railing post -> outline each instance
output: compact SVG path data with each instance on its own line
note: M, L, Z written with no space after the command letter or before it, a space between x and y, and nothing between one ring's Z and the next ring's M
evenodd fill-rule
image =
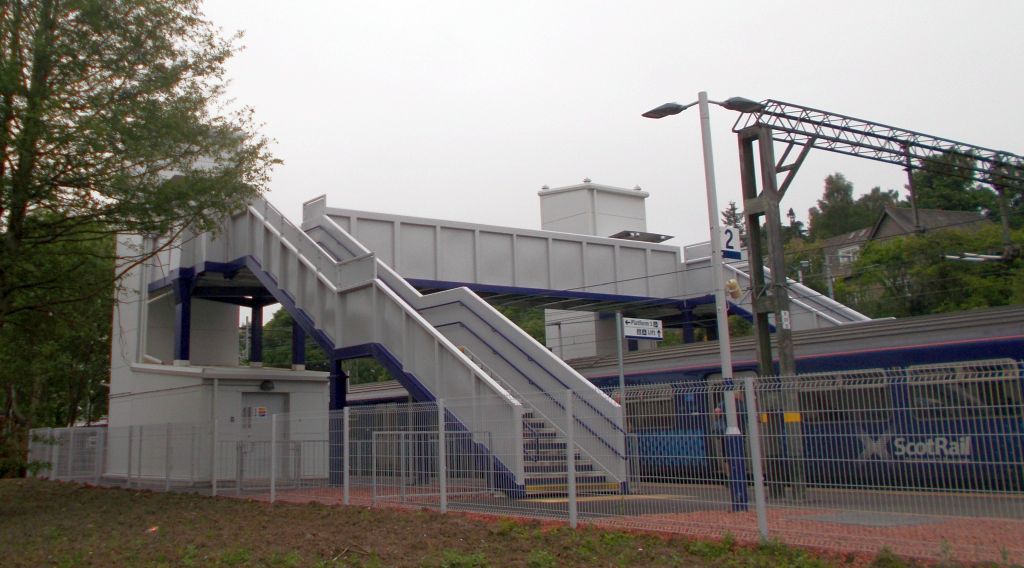
M51 443L51 472L50 479L56 480L60 479L59 473L60 451L61 445L59 435L59 428L57 434L53 434L54 428L49 429L51 433L50 437Z
M438 450L439 483L440 505L440 512L443 514L447 512L447 455L445 433L446 427L444 399L438 399L437 405L438 415L438 435L439 433Z
M139 425L138 450L136 453L137 457L136 478L136 486L137 488L141 486L142 469L143 465L142 456L143 451L144 429L144 425Z
M192 423L191 428L190 462L190 481L192 485L193 491L195 487L197 462L198 462L197 453L198 449L196 433L196 425Z
M242 487L242 482L244 474L243 457L243 441L239 440L236 445L236 471L235 494L240 496Z
M210 455L211 495L216 497L218 493L218 467L219 455L218 432L218 401L219 379L213 378L213 389L211 407L211 444Z
M73 481L75 472L74 468L75 460L75 428L73 424L69 429L69 452L67 469L68 473L68 478Z
M377 432L371 432L370 458L371 464L371 476L372 498L372 504L376 504L377 496L377 473L376 448Z
M54 479L60 482L60 444L62 436L60 434L60 428L56 428L56 433L51 435L49 439L53 440L53 445L50 449L50 474L51 472L50 479ZM53 432L54 428L50 428L50 432Z
M277 418L277 414L271 414L271 421L270 446L270 503L273 504L276 498L276 482L277 460L276 444Z
M99 486L101 481L102 474L105 463L105 448L108 429L100 429L96 431L96 452L94 478L94 485Z
M567 390L565 404L566 426L565 430L566 436L566 461L567 479L568 509L569 523L571 527L575 529L578 524L578 518L576 484L575 459L574 426L573 400L574 394L572 390Z
M759 533L763 542L768 540L768 528L766 510L765 481L762 463L762 452L759 423L759 416L753 377L747 376L743 378L744 383L745 401L747 413L747 428L754 482L755 508Z
M400 502L405 504L406 500L406 455L407 451L406 444L407 432L399 432L399 474Z
M126 488L130 488L131 484L131 477L134 449L134 434L135 426L128 426L127 453L126 467L125 486Z
M343 457L343 504L350 505L350 434L349 430L350 418L350 409L347 405L343 410L342 417Z
M489 492L493 492L497 491L497 484L496 473L494 465L495 461L494 455L493 434L488 431L487 433L488 473Z
M172 467L172 451L171 438L172 428L170 423L166 423L165 428L165 468L164 491L169 493Z

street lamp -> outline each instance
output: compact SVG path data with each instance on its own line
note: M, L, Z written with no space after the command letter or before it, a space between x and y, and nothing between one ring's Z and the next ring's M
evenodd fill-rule
M705 101L708 103L715 104L729 110L741 112L757 112L764 109L764 104L748 99L741 97L732 97L724 101ZM672 102L664 104L642 114L642 116L647 118L658 119L677 114L701 102L699 100L685 105Z
M742 464L742 439L738 424L733 383L733 369L725 292L722 271L722 256L721 235L710 129L709 103L740 112L754 112L764 109L761 103L740 97L734 97L721 102L707 100L707 92L698 93L698 101L684 105L677 103L667 103L641 114L647 118L659 119L677 114L695 105L699 106L711 247L711 267L722 374L727 387L724 397L727 425L726 434L727 450L732 446L733 459ZM763 477L753 384L750 379L744 383L748 423L747 428L751 442L751 458L755 482L755 495L759 528L762 535L767 535L767 523L764 511ZM736 472L732 475L734 502L741 496L745 502L746 481Z

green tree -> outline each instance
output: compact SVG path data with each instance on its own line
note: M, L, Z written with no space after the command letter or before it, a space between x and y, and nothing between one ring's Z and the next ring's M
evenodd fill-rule
M543 309L529 308L521 308L506 306L495 306L495 308L507 318L518 326L542 345L545 343L545 321Z
M118 232L177 236L189 229L206 230L264 190L274 160L268 151L269 141L257 133L249 108L230 112L224 106L224 63L235 50L236 38L222 39L194 0L8 0L0 4L0 368L3 447L22 447L28 427L66 425L82 417L83 401L96 396L95 377L107 378L111 286L117 275L145 258L141 252L116 256L112 236ZM103 405L88 405L92 415Z
M874 242L867 245L854 266L854 277L837 285L837 299L873 317L922 315L982 307L1024 303L1024 260L1018 258L1012 261L975 263L947 259L947 255L957 256L965 252L999 254L1002 249L1001 229L994 224L975 231L945 230ZM1024 231L1017 230L1013 237L1017 243L1024 239Z
M263 364L268 367L283 368L290 368L292 364L291 343L293 319L286 310L280 308L264 326L263 335ZM371 359L362 358L347 360L342 363L343 370L348 374L351 384L360 384L387 380L391 378L386 369ZM325 353L311 337L307 336L305 345L306 357L305 366L307 370L330 372L330 361Z
M21 312L11 315L0 331L0 415L0 476L19 474L24 464L24 453L29 429L36 426L64 426L95 421L106 414L111 340L111 312L113 289L110 279L113 237L91 241L91 255L80 256L82 242L70 247L63 243L54 244L41 250L36 269L42 273L66 271L73 268L83 281L107 282L106 290L75 302L56 303L44 312ZM46 290L34 289L33 294L46 295ZM77 254L64 254L70 248Z
M234 50L234 38L220 39L217 29L200 15L198 3L188 0L9 0L0 7L0 290L0 326L19 311L46 311L55 302L71 302L97 293L111 281L112 272L101 282L79 282L74 263L54 266L63 271L41 274L32 267L51 244L68 243L67 254L88 255L88 245L74 245L120 231L142 234L177 235L189 227L208 228L262 191L274 161L268 152L268 141L256 132L248 109L228 114L223 107L224 63ZM120 270L140 258L121 258Z
M804 223L797 218L794 211L791 207L787 213L787 218L790 223L786 226L782 227L783 243L788 243L794 240L802 240L806 238L806 231L804 227Z
M1010 230L1024 226L1024 162L1004 156L999 156L995 163L990 167L986 175L987 181L996 194L996 210L991 213L990 217L997 219L1003 229L1004 241L1004 255L1009 256L1016 256L1020 254L1020 243L1014 243L1010 237Z
M887 205L898 205L898 192L891 190L882 191L877 185L869 192L854 199L854 186L840 172L827 177L822 198L818 200L817 206L809 210L811 239L819 241L870 226L875 223Z
M854 214L853 184L845 178L842 173L837 173L828 176L825 180L822 198L817 201L817 206L809 209L810 234L813 240L822 240L863 227L863 220Z
M868 193L859 196L855 202L855 207L866 212L872 224L878 219L887 206L896 206L901 205L899 197L899 193L895 190L883 190L877 186Z
M995 196L990 189L973 181L976 159L973 155L951 153L947 152L921 160L912 175L912 180L917 206L921 208L972 211L992 210L995 204Z

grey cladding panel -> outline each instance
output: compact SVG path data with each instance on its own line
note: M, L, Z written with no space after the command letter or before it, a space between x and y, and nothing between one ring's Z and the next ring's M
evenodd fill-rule
M616 289L615 258L615 246L590 243L585 248L586 260L585 264L586 270L586 283L588 292L607 293L615 293Z
M548 275L547 248L548 239L519 235L516 240L516 259L517 285L526 287L546 289L550 287Z
M513 250L512 235L480 231L479 238L480 282L484 284L509 285L514 285L511 260Z
M436 263L435 226L429 226L404 223L400 225L401 235L400 257L398 270L407 277L415 278L436 279L435 268Z
M376 254L382 260L394 268L393 226L393 222L372 220L363 218L358 220L356 229L358 234L353 235L365 246Z
M552 264L553 269L552 282L552 288L556 290L573 289L579 289L583 287L582 243L578 242L552 239Z
M631 295L648 296L648 292L646 279L636 277L646 274L646 250L629 247L620 247L619 270L622 276L619 286L620 293Z
M343 229L347 232L351 233L351 218L348 216L343 216L331 215L330 219L340 226Z
M679 273L682 269L675 254L659 251L651 251L650 258L651 289L649 296L669 298L678 296L680 287L675 284L680 281L681 277ZM710 289L707 293L711 293Z
M468 230L442 227L440 235L440 272L438 279L446 281L459 282L475 282L474 267L474 231Z

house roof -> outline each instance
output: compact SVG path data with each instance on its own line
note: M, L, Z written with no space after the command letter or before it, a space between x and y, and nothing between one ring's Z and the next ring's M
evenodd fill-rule
M981 213L969 211L958 211L934 209L922 209L917 209L919 222L923 230L933 230L945 228L962 228L987 221ZM886 218L890 219L907 234L915 233L914 215L913 210L909 208L886 206L884 211L872 229L869 239L873 239Z
M854 231L827 239L822 243L825 248L840 248L851 245L866 242L872 233L873 229L871 226L866 228L858 229Z
M825 249L837 249L852 245L862 244L876 237L881 226L887 218L896 224L906 234L914 233L914 217L912 208L886 206L879 218L872 226L860 229L826 239L822 244ZM957 211L934 209L922 209L918 208L918 217L923 230L935 230L945 228L962 228L987 221L981 213L967 211Z

